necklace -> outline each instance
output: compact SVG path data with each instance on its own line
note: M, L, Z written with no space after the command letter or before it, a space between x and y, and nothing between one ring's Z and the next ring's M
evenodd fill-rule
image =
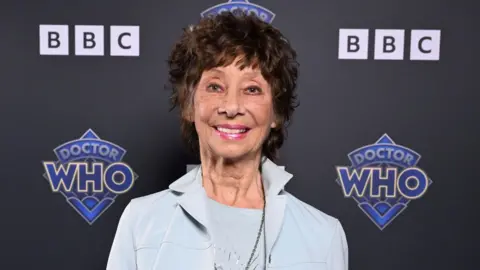
M265 192L263 192L263 203L264 201L262 212L262 217L260 227L258 232L257 235L256 241L253 249L248 262L246 266L245 270L248 270L252 261L257 248L264 224L265 218L265 207L266 205ZM263 189L263 183L262 185L262 191Z
M265 219L265 215L266 201L265 194L263 186L263 182L262 181L263 200L263 205L261 222L260 227L258 231L254 247L253 248L249 259L246 265L246 266L245 270L247 270L249 269L256 252L261 235L264 227ZM216 270L218 269L215 264L214 269Z

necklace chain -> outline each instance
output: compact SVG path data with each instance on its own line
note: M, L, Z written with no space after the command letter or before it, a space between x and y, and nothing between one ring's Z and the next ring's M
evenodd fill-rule
M265 209L266 205L265 192L263 192L263 202L262 217L260 227L258 232L257 235L256 241L248 262L246 266L245 270L248 270L252 261L258 245L260 237L261 237L263 226L264 228L265 214ZM262 191L263 189L263 183L262 185Z
M263 205L261 222L257 235L254 247L253 248L249 259L246 265L246 266L245 270L248 270L250 267L259 243L260 238L262 234L262 231L264 227L265 219L265 215L266 201L265 194L263 186L263 182L262 181L263 200ZM216 270L217 268L215 265L214 268Z

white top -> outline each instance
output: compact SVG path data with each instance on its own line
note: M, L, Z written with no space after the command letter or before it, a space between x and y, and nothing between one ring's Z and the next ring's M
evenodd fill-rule
M262 216L262 209L252 209L233 207L222 204L212 199L208 199L207 210L209 213L210 232L214 246L215 264L217 270L245 270L255 245L260 228ZM265 245L263 229L262 229L255 253L248 269L254 270L265 269Z

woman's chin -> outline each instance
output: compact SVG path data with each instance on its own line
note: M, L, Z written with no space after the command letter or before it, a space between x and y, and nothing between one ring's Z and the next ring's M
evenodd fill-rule
M215 149L218 151L214 151L214 155L218 157L219 158L236 161L234 160L240 160L246 158L246 157L254 155L255 154L251 151L247 150L244 146L231 146L227 147L219 147L219 149Z

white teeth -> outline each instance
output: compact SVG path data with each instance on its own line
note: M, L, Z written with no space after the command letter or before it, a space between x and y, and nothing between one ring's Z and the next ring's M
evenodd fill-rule
M219 130L221 132L231 134L237 134L246 132L246 129L231 129L218 127L217 130Z

